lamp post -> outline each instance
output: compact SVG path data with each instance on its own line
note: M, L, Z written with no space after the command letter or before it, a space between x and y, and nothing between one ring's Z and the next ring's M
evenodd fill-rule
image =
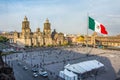
M6 53L5 56L5 64L7 62L6 57Z
M42 66L44 70L44 58L45 54L43 52L42 59Z
M31 59L31 69L32 67L32 53L30 53Z
M95 80L97 80L98 69L95 73Z

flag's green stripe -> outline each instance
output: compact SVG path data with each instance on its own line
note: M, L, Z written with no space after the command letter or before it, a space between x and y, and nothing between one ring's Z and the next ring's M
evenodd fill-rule
M95 23L94 18L93 20L90 16L89 19L89 29L95 30Z

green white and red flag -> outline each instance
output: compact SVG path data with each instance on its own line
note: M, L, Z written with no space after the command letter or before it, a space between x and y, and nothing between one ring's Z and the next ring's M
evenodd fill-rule
M90 17L89 18L89 29L90 29L96 32L103 34L108 34L107 30L106 29L103 24L100 23Z

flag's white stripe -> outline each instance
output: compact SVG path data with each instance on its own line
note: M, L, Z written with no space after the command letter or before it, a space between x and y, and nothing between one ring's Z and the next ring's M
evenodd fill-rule
M95 32L101 33L101 30L100 23L98 23L95 19Z

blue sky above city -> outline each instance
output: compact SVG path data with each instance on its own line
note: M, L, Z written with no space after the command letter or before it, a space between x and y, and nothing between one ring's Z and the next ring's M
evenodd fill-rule
M87 14L99 22L103 24L106 28L110 36L111 35L116 35L120 34L120 4L119 6L120 0L0 0L0 31L15 31L15 30L20 32L22 27L22 24L21 24L24 18L24 16L27 16L29 21L30 21L30 27L33 32L39 27L41 30L42 32L43 30L43 23L45 22L46 18L48 18L50 23L51 23L51 30L56 29L56 31L65 33L66 34L70 33L71 34L86 34L87 24ZM88 34L89 33L90 34L94 31L89 30Z

